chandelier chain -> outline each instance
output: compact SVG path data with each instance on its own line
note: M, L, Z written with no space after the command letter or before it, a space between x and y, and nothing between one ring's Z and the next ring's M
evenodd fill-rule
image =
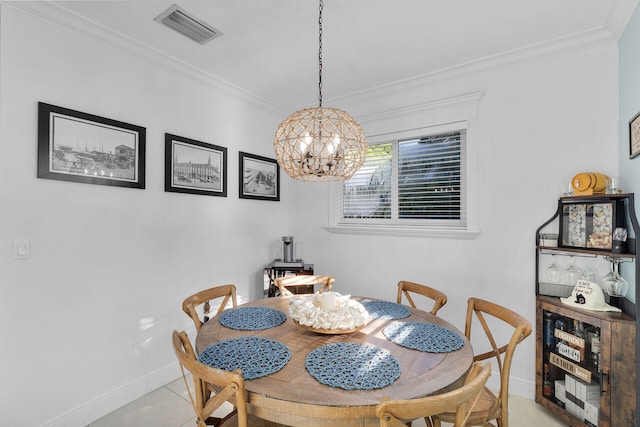
M281 123L274 138L274 148L278 164L293 179L319 182L344 180L352 177L365 161L367 144L362 128L349 114L342 110L323 107L322 81L323 61L322 54L323 18L324 0L319 0L318 29L318 96L319 106L314 108L306 108L296 111Z
M319 16L318 20L319 30L319 49L318 53L319 69L319 79L318 86L319 94L318 98L319 102L319 107L322 108L322 49L322 22L323 4L323 0L319 0Z

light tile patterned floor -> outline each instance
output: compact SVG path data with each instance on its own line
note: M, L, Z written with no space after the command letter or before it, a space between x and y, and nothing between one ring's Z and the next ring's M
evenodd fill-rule
M179 379L142 397L119 409L91 423L88 427L136 427L144 426L165 427L195 427L195 418L183 380ZM509 401L510 419L509 426L514 427L566 427L566 424L562 423L554 418L543 408L531 400L516 396L512 396ZM413 427L426 427L423 420L413 421Z

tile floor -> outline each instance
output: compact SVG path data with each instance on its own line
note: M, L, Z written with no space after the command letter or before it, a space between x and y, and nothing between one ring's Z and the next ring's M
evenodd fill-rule
M183 380L179 379L146 395L115 411L91 423L88 427L138 427L142 426L171 427L195 426L195 418ZM510 427L530 427L543 425L547 427L565 427L566 425L553 418L546 410L531 400L513 395L510 399ZM413 422L413 427L424 427L426 423L422 420Z

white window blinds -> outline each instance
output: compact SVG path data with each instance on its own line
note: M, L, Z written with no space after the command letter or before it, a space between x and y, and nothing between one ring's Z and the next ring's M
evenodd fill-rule
M398 145L398 192L399 218L420 219L431 219L460 220L461 158L460 144L461 132L453 132L445 134L426 137L414 140L400 141Z
M342 190L342 221L350 223L378 222L391 224L396 223L416 222L426 225L440 225L445 222L449 225L459 225L464 219L462 202L463 172L463 150L465 130L459 130L416 138L399 140L369 146L365 164L352 178L344 182Z

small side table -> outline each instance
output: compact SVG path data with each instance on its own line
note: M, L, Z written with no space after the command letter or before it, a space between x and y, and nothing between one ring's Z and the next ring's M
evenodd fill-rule
M264 291L265 297L275 297L277 288L275 285L275 278L293 274L294 275L314 275L314 264L304 264L301 266L291 265L293 266L284 266L279 262L273 262L264 267L264 272L268 277L268 287L265 287ZM313 294L313 286L310 284L311 292Z

